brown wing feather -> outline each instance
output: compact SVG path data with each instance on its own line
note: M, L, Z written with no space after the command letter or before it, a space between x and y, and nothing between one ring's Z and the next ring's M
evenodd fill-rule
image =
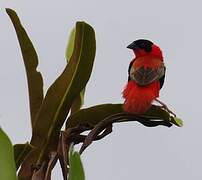
M153 68L147 67L148 68L143 67L137 68L131 67L130 72L130 76L131 80L134 80L138 85L143 86L150 84L156 80L158 80L164 76L165 74L165 67L163 63L157 68Z

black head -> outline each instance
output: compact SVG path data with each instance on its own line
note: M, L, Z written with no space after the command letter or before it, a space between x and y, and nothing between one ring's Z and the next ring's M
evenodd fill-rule
M151 41L143 39L138 39L140 40L137 40L133 42L129 45L128 44L127 48L134 50L142 49L146 51L146 52L150 52L152 49L152 47L153 43Z

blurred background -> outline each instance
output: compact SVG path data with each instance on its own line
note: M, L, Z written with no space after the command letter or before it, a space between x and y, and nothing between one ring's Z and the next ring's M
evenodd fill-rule
M6 7L16 10L38 53L39 59L39 69L43 75L45 91L62 71L66 63L65 56L65 50L69 34L76 21L85 21L92 25L96 31L97 49L94 69L86 90L85 101L85 107L103 103L123 103L121 93L127 81L127 71L129 63L134 56L132 51L125 47L134 40L142 38L151 40L162 48L167 69L165 83L159 98L168 105L184 122L184 127L180 128L176 127L169 128L163 127L147 128L137 123L124 123L115 125L111 134L101 141L93 143L84 153L82 157L86 174L86 180L95 180L149 179L162 180L179 179L188 180L192 179L197 180L202 179L201 169L202 163L202 142L201 99L202 86L200 82L202 62L201 58L202 46L202 24L200 20L202 2L197 0L189 1L178 0L162 1L158 0L148 1L127 0L123 1L107 0L98 1L88 0L84 1L66 0L54 1L42 0L29 1L23 0L18 1L0 0L0 7L0 111L0 124L10 137L13 143L23 143L30 140L31 133L29 109L27 86L25 71L19 46L13 26L5 11ZM58 166L53 173L53 180L61 179L61 173Z

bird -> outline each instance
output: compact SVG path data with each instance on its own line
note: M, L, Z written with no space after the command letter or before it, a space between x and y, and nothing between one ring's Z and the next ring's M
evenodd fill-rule
M146 39L139 39L134 41L126 47L133 50L135 56L132 60L129 65L128 72L128 81L122 93L124 100L123 108L125 112L136 114L142 114L146 112L152 105L153 101L156 101L165 107L165 104L158 100L160 89L163 87L165 78L166 68L164 62L163 54L161 49L157 45L151 41Z

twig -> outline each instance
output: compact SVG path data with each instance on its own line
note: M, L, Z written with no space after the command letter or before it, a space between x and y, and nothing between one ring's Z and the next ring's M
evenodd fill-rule
M80 149L80 154L95 140L99 138L100 139L112 132L112 124L115 123L125 122L132 121L137 121L148 127L154 127L159 125L163 125L169 127L173 126L172 125L170 122L162 121L154 121L146 118L140 117L138 116L140 115L135 115L127 113L117 113L119 114L115 114L106 118L95 126L90 132L85 139ZM103 134L99 135L102 131L104 131Z
M49 156L49 161L47 167L45 176L44 180L51 180L51 174L52 170L54 167L57 161L58 157L58 153L56 152L51 152Z
M157 99L154 100L163 106L160 107L164 109L175 117L176 117L176 114L171 111L166 104L161 101Z

